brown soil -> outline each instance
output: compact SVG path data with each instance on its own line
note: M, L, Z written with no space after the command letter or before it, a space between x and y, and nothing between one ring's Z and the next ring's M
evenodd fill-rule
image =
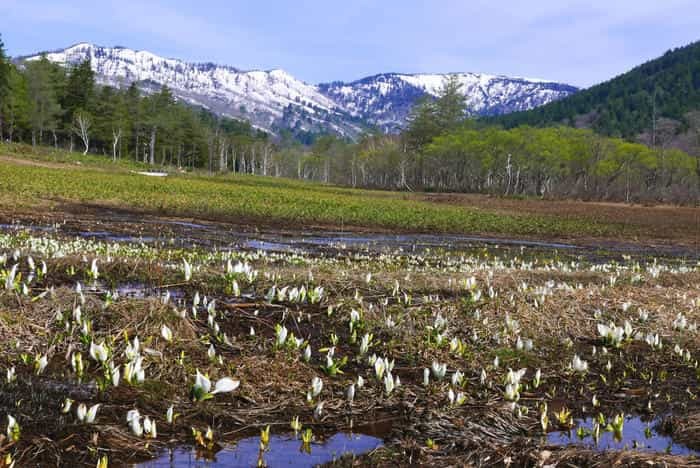
M546 200L505 198L474 194L421 193L407 196L411 199L439 204L444 204L489 210L509 214L526 214L552 216L565 219L585 219L604 224L615 223L623 225L624 229L618 240L643 243L651 241L656 242L679 244L696 247L700 245L700 208L668 205L656 205L652 206L607 202L590 202L571 200Z

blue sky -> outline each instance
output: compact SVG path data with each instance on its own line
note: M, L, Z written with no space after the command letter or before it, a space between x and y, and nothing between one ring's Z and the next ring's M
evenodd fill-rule
M314 83L335 80L347 81L382 72L436 72L469 71L542 78L583 86L600 82L673 48L700 39L700 7L697 0L549 0L534 1L510 0L324 0L273 1L269 0L0 0L0 31L9 53L15 56L64 47L83 40L107 46L120 45L193 61L211 61L247 69L283 68L303 80Z

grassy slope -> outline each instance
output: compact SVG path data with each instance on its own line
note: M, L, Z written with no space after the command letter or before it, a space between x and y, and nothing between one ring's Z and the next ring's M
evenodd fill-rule
M174 175L164 179L139 176L129 171L140 167L129 163L114 165L104 158L92 156L86 157L62 153L22 154L27 148L0 146L0 186L0 203L6 207L45 207L57 202L87 203L155 212L165 215L178 215L232 221L251 221L300 227L309 224L337 226L379 227L399 230L546 236L582 235L587 236L606 235L615 232L618 227L587 221L566 220L553 216L521 215L506 215L473 208L449 206L405 199L400 193L348 189L290 180L237 175L209 176L202 174Z

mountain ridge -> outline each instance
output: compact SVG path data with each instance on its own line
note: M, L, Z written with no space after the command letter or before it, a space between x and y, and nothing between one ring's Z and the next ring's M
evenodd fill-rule
M438 95L445 77L456 75L465 92L467 107L467 114L474 116L496 115L529 109L565 97L578 91L574 86L543 80L532 81L524 78L511 78L507 76L468 72L446 74L424 73L407 74L403 73L382 73L348 83L338 82L318 85L322 91L344 106L353 115L360 115L385 131L392 132L401 130L409 115L412 106L417 99L427 94L434 97ZM350 99L344 99L350 93Z
M168 86L177 98L224 116L248 120L256 127L275 133L287 130L294 132L333 133L352 138L372 127L388 132L396 132L405 127L411 109L417 100L425 95L434 96L447 75L457 75L465 87L468 115L495 115L533 108L565 97L578 91L576 87L552 81L466 72L445 74L415 73L380 73L349 82L337 81L311 85L280 68L244 70L233 66L210 62L192 62L160 56L147 50L138 50L122 46L106 47L80 41L69 47L21 57L17 61L34 60L44 55L53 62L68 66L90 59L99 83L119 87L135 83L146 92L152 91L154 86Z

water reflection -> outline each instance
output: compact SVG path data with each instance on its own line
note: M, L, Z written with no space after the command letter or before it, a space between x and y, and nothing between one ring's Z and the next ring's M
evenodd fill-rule
M206 467L210 468L225 467L250 467L257 466L261 456L266 466L273 467L313 467L320 464L331 462L347 454L361 455L370 452L383 445L382 439L366 435L360 434L338 433L320 443L313 443L305 449L304 445L300 439L285 435L271 436L268 450L260 454L260 437L252 437L240 440L234 445L225 447L208 460L194 448L189 446L179 447L171 450L155 460L137 465L142 468L173 467Z
M639 450L651 452L668 453L675 455L700 455L700 451L694 450L682 444L676 443L669 436L659 433L657 428L662 420L643 421L639 416L627 416L625 420L624 427L621 437L617 437L611 432L600 431L600 437L597 442L593 438L595 418L589 418L577 421L577 425L572 430L552 432L548 434L548 442L555 445L567 445L578 444L601 450Z

